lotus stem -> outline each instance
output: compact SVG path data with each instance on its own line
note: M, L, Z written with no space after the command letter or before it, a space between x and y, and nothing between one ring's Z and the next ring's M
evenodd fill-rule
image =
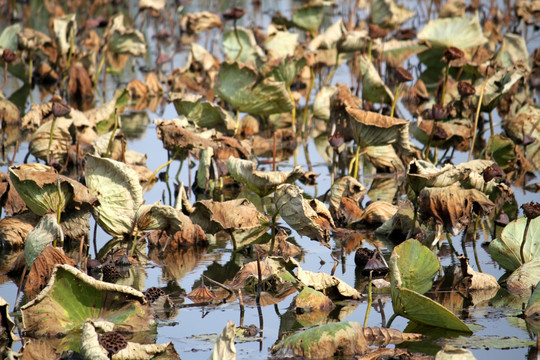
M413 204L413 213L414 211L413 218L413 222L412 226L407 235L407 239L414 235L416 224L417 219L418 215L418 206L419 208L418 201L418 195L415 191L415 198Z
M480 219L480 214L477 214L477 215L473 231L473 251L475 259L476 264L478 268L478 271L482 272L479 259L477 252L476 245L476 236Z
M233 251L236 251L237 249L237 245L236 240L234 234L233 230L232 232L231 230L230 234L233 247Z
M21 291L28 268L28 264L25 263L25 265L21 275L21 277L18 288L15 300L14 311L18 310L18 302Z
M370 277L368 285L367 284L368 290L368 302L365 317L363 325L364 328L368 327L367 326L368 319L369 315L373 300L372 297L372 278L371 280L372 274L372 270L370 273Z
M233 136L236 136L237 135L240 124L239 112L237 109L236 114L236 119L234 132Z
M295 135L296 133L296 102L292 93L292 92L289 85L287 88L287 89L290 99L293 105L292 112L291 111L292 123L292 130Z
M53 116L50 133L48 146L47 155L47 163L50 163L51 161L51 149L52 145L53 137L56 121L56 116Z
M472 155L474 149L474 145L476 140L477 126L479 117L484 94L485 88L488 78L487 76L482 84L478 102L476 114L473 129L473 137L469 154L468 159L468 161L471 161Z
M97 72L95 73L94 78L94 88L98 87L97 86L98 79L99 75L101 72L105 63L107 54L107 50L105 50L98 66Z
M448 78L450 66L450 61L448 60L446 64L445 73L445 77L444 81L441 95L440 104L442 106L444 106L444 103Z
M336 55L335 64L334 66L323 82L322 87L326 86L330 79L331 78L332 78L336 71L339 65L339 51L336 50Z
M315 81L315 77L314 72L312 67L310 67L310 81L307 94L306 97L306 101L303 114L303 129L304 133L307 133L308 127L308 115L307 117L309 104L311 93L313 89Z
M257 287L256 303L260 308L260 298L262 287L262 281L261 266L260 255L257 251L257 270L258 280Z
M118 128L118 114L117 109L115 106L114 115L114 123L112 132L110 137L109 140L106 153L104 157L109 158L111 155L113 144L114 139L116 132Z
M431 131L427 145L425 153L425 157L429 162L429 156L431 144L433 139L435 130L437 125L435 120L431 120L433 121L433 123Z
M390 328L392 323L394 320L398 315L397 313L393 313L391 317L389 319L385 326L385 328Z
M95 259L99 258L98 257L97 238L97 232L99 217L99 211L96 211L97 215L95 220L95 224L93 234L93 242Z
M490 125L490 131L491 137L493 137L495 133L494 132L494 125L492 115L492 114L491 110L488 114L489 121Z
M33 66L33 59L31 55L30 54L29 65L29 71L28 84L31 84L32 80Z
M279 215L279 211L276 211L272 217L272 236L268 256L272 256L274 250L276 233L276 224L277 216Z
M522 264L524 264L526 263L525 258L524 249L527 237L529 227L531 220L532 219L527 218L527 220L523 236L523 239L520 248L520 253Z
M368 59L371 63L372 57L372 48L373 40L371 39L369 40L368 49Z
M234 60L235 62L239 58L243 50L243 46L240 40L236 23L237 21L235 18L233 21L233 25L235 37L237 41L240 48Z
M446 233L447 240L452 252L452 254L455 254L456 256L460 256L459 255L456 250L453 244L452 239L449 233Z
M390 116L392 119L394 116L395 108L397 103L400 89L401 85L402 84L398 84L396 87L394 95L394 98L392 104Z
M133 238L133 243L130 252L130 256L133 257L135 252L137 242L138 238L139 231L138 227L135 232L135 234Z

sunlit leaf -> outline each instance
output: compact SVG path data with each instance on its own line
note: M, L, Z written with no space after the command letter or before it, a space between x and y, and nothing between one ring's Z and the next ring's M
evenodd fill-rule
M179 115L184 115L190 121L201 127L208 128L215 128L234 129L234 120L229 113L220 106L203 100L202 95L171 93L169 97L170 101L173 101L176 110Z
M437 19L429 21L426 25L417 35L419 39L428 41L432 46L442 48L455 47L461 49L465 49L482 45L488 41L484 35L477 15L468 17L458 17Z
M264 60L264 52L257 44L255 37L252 30L239 27L236 28L237 34L234 30L230 30L224 33L223 38L223 45L228 61L238 61L244 63L249 63L257 66ZM238 53L241 51L240 56Z
M58 239L63 240L63 234L61 229L56 220L56 214L44 214L34 229L28 233L25 244L24 252L26 263L30 268L33 265L34 261L41 253L47 245Z
M540 280L540 259L536 258L523 264L515 270L512 273L506 280L506 286L509 292L513 294L530 294L532 289Z
M208 360L235 360L236 358L235 337L236 339L236 327L234 323L229 320L216 341L214 348Z
M379 103L392 103L394 96L393 94L381 78L377 70L367 56L363 55L359 57L359 64L362 81L362 96L363 100Z
M54 18L53 23L53 27L54 33L58 42L61 53L64 55L68 54L69 51L74 51L75 44L74 43L74 38L77 32L76 14L72 14L61 17Z
M414 12L404 7L397 4L392 0L375 0L371 3L370 12L373 24L377 25L384 28L394 29L398 27L407 20L414 16Z
M147 44L143 34L139 31L133 28L129 28L124 25L124 15L120 13L111 18L109 24L108 30L107 28L109 51L120 54L129 54L135 56L143 56L146 54Z

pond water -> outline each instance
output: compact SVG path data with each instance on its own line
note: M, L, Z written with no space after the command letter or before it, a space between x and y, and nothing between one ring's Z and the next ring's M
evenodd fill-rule
M302 327L301 323L288 309L295 294L289 296L277 304L257 307L252 299L247 298L243 312L238 301L207 306L188 306L193 303L184 295L199 285L202 273L221 282L233 277L242 264L254 260L232 251L231 241L219 239L206 248L188 248L160 257L148 256L153 260L145 268L138 284L144 289L154 286L164 289L180 309L176 316L159 322L157 343L172 341L182 359L206 359L213 349L212 337L222 331L229 319L239 325L255 325L261 329L260 336L253 340L236 344L237 360L269 357L269 349L283 333L293 331ZM521 313L520 303L501 290L493 297L478 301L456 293L430 292L428 296L435 298L475 329L474 337L482 337L479 342L468 346L456 341L457 346L469 347L477 359L513 359L536 358L536 348L532 346L518 346L510 342L507 349L493 349L486 338L514 337L524 341L535 339L528 331L524 320L515 316ZM293 230L291 238L306 251L300 262L303 269L330 274L338 261L335 275L363 292L366 279L357 272L354 260L354 249L361 246L373 248L376 240L388 261L392 248L391 244L382 243L369 233L351 250L346 251L334 240L330 250L307 238L299 236ZM147 168L154 170L166 162L169 156L157 136L153 119L173 119L177 114L172 104L162 104L155 113L145 110L148 122L136 136L128 139L128 148L148 155ZM218 13L234 5L246 8L248 12L241 24L266 26L277 9L286 16L290 16L292 9L301 3L286 1L263 1L256 11L249 1L224 2L211 1L187 3L183 11L189 12L207 9ZM143 77L142 69L154 67L153 62L159 52L173 54L172 64L176 68L184 65L188 51L175 40L159 47L150 40L148 57L131 61L120 77L109 75L103 98L109 99L114 90L123 86L131 79ZM301 186L307 194L314 197L322 196L331 186L329 166L310 138L305 149L300 143L292 157L278 163L277 170L288 170L298 163L306 170L308 161L314 172L318 174L316 186ZM329 322L345 320L363 323L366 312L367 300L342 304L322 321ZM180 161L174 161L170 166L168 183L161 180L143 195L147 205L163 199L166 204L170 203L170 192L175 184L174 175L180 167ZM367 326L382 326L393 313L390 295L379 295L374 299ZM491 240L480 228L476 246L480 265L483 271L500 278L505 272L491 257L482 243ZM405 345L408 349L434 355L448 339L452 339L448 333L434 334L425 341ZM16 284L3 277L0 294L13 307L17 290ZM213 30L199 39L199 44L219 48L219 30ZM339 17L347 18L351 3L345 0L333 9L334 17L326 20L329 24ZM517 204L540 199L539 195L514 187ZM445 242L438 253L443 267L457 263ZM191 169L184 163L178 178L186 185L194 178L198 163ZM349 70L344 64L337 71L331 83L343 82L351 85ZM161 28L156 20L150 19L142 27L148 40ZM14 163L22 163L28 151L28 142L22 142ZM391 326L401 331L406 328L408 320L398 316ZM474 244L469 240L465 245L473 267L477 270L477 264L473 262ZM97 238L99 248L111 238L99 229ZM362 174L360 180L368 189L374 175ZM18 88L18 83L10 80L4 92L9 94ZM467 154L455 152L454 163L465 161ZM29 96L37 103L40 98L39 89L34 89ZM131 1L128 10L132 16L138 11L135 3ZM43 27L46 21L37 17L34 21L36 26ZM453 239L460 252L461 236ZM215 50L216 56L223 58L222 50ZM535 47L533 42L528 45L530 54ZM13 152L13 147L8 147L8 158ZM195 202L195 195L190 193L190 201ZM403 174L399 174L399 182L404 180ZM5 164L0 171L8 172ZM419 19L410 21L417 26ZM170 3L167 8L175 11ZM279 225L287 226L282 220ZM401 106L400 111L407 113Z

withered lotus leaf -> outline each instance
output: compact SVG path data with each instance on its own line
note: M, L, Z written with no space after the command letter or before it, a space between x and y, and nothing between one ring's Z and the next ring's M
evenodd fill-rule
M144 35L139 31L133 28L129 28L124 25L124 15L120 13L111 18L105 35L108 41L109 51L119 54L129 54L135 56L143 56L146 54L147 44Z
M223 27L221 20L218 15L207 11L202 12L194 13L188 13L184 14L180 20L180 27L190 35L192 35L216 27Z
M473 212L482 216L487 214L494 208L495 204L483 193L475 189L464 190L459 186L449 186L444 188L424 188L420 193L418 198L420 209L420 215L421 219L426 220L432 218L438 223L443 225L445 231L454 235L459 234L469 223L473 216Z
M376 0L371 3L370 10L373 23L381 27L389 29L394 29L398 27L407 20L414 16L415 13L405 7L399 5L392 0Z
M115 236L122 236L131 232L137 211L143 202L142 197L142 191L137 174L126 164L113 160L105 158L100 158L88 155L86 165L86 183L88 187L97 197L99 201L99 205L94 207L92 210L97 223L109 234Z
M330 190L330 196L329 200L330 206L330 210L337 210L340 206L341 198L346 197L351 199L357 202L366 194L367 190L359 181L354 178L350 176L344 176L334 181L334 183Z
M227 323L223 329L216 342L213 350L208 360L235 360L236 358L235 337L236 339L236 327L234 323L229 319Z
M53 168L40 164L23 164L9 168L10 178L17 191L26 204L29 209L41 216L48 212L53 212L57 213L62 212L71 207L78 209L87 208L95 204L97 199L89 190L89 189L80 183L65 176L57 174Z
M310 239L319 241L323 245L328 246L329 232L336 227L329 211L323 203L316 199L308 200L303 197L301 189L298 186L290 184L285 184L278 187L275 194L276 202L276 207L284 221L301 235L308 236Z
M60 333L64 334L81 329L83 323L89 319L102 319L115 322L119 330L148 330L154 321L153 316L145 299L144 294L128 286L116 285L96 280L69 265L57 265L53 271L48 284L35 299L21 307L23 323L27 332L37 336L54 336ZM45 321L48 327L42 326Z
M359 58L359 65L362 78L362 99L373 102L391 104L394 98L394 94L390 90L384 82L373 64L366 55L361 55Z
M314 288L315 290L322 291L331 298L336 299L353 299L358 300L360 299L360 295L358 291L344 281L335 276L321 272L316 273L306 270L304 270L298 266L296 277L305 285Z
M29 151L35 156L41 159L48 159L50 149L50 156L60 162L63 162L65 158L72 141L72 137L69 131L72 124L72 120L67 118L58 118L54 125L54 129L52 129L53 122L49 121L44 123L32 134L29 145ZM53 140L49 149L49 146L51 130L53 130Z
M294 297L291 304L291 308L296 309L303 309L307 311L326 310L332 310L335 306L331 299L327 296L321 292L313 289L309 287L305 287L301 292Z
M11 344L16 338L13 332L15 325L9 314L9 305L4 298L0 297L0 317L1 321L0 328L1 332L0 337L2 343L6 343Z
M360 223L366 224L372 226L379 226L387 221L398 211L398 207L388 202L380 200L382 201L375 201L368 205L359 220Z
M278 258L266 257L265 259L260 261L261 276L262 286L264 291L274 294L278 294L291 288L293 285L298 283L298 279L286 269L282 261ZM257 261L252 261L244 265L235 275L230 285L234 289L243 289L248 292L252 293L256 293L258 278L258 268ZM288 260L293 264L298 264L293 259Z
M273 192L280 185L284 183L293 183L304 174L300 166L296 167L290 171L260 171L256 170L256 164L251 161L240 159L234 157L230 157L227 161L227 167L232 177L236 180L246 185L248 188L261 196L265 196Z

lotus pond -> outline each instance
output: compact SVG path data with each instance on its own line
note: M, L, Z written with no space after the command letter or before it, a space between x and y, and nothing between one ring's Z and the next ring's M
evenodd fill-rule
M3 358L42 359L98 359L407 358L537 358L540 308L540 260L540 196L536 177L540 163L540 111L538 97L540 62L537 1L289 1L44 1L0 1L2 92L0 263L0 335Z

